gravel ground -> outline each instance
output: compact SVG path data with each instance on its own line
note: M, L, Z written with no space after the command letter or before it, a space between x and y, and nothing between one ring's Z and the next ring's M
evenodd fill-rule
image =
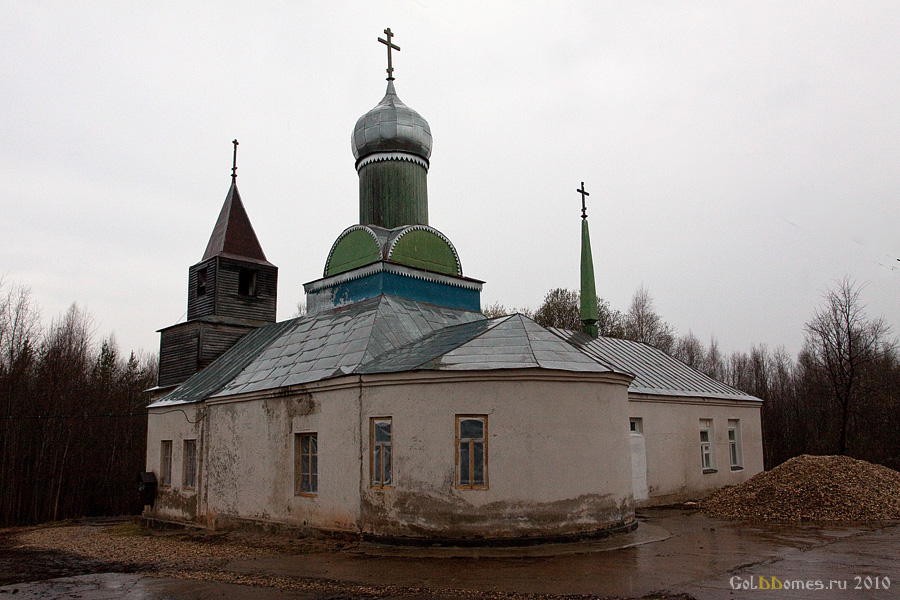
M742 484L723 488L701 501L700 508L707 514L714 517L763 521L802 521L847 522L875 521L900 519L900 471L843 456L819 456L803 455L791 459L769 471L760 473Z
M131 521L113 520L88 521L35 527L0 529L0 586L67 576L109 572L134 572L152 576L208 581L272 588L294 592L303 597L334 600L399 598L407 600L430 599L451 600L475 598L491 600L533 599L550 600L574 600L592 598L596 596L538 595L441 589L402 588L391 586L367 586L310 578L275 576L264 573L240 574L222 569L228 561L268 555L292 555L326 552L337 552L354 547L352 543L326 539L298 538L284 535L239 531L230 532L190 531L147 531ZM690 596L648 596L646 600L690 600Z

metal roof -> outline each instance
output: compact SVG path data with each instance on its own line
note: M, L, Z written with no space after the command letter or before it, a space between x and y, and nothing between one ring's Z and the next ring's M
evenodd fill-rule
M290 327L293 321L286 321L261 327L244 336L230 349L208 366L195 374L174 390L151 404L150 408L198 401L211 396L217 392L236 376L274 340Z
M399 372L413 370L474 370L540 368L570 371L607 372L613 371L526 317L519 314L447 327L424 338L388 352L361 366L358 372L363 373Z
M155 407L200 401L210 398L274 389L352 374L390 373L417 370L471 370L535 368L587 372L611 372L611 368L524 316L514 315L489 320L477 312L446 308L390 296L380 296L343 307L260 328L244 338L207 368L194 375L178 388L151 405Z
M233 180L215 225L202 259L203 261L218 255L223 254L246 258L269 264L251 224L247 213L242 203L235 181Z
M414 110L403 103L397 95L392 81L388 81L385 97L373 108L359 118L355 125L351 140L353 154L358 161L370 154L376 153L407 152L421 157L426 164L431 154L433 141L429 123Z
M630 392L658 395L712 398L722 399L760 401L760 399L713 379L656 348L642 343L607 337L592 338L582 333L563 329L551 328L553 332L561 336L580 349L618 370L628 372L636 376L629 388Z

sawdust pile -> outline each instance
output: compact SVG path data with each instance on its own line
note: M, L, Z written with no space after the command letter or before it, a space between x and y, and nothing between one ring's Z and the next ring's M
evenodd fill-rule
M765 521L861 521L900 519L900 472L885 467L843 456L819 456L803 455L791 459L769 471L761 472L741 485L725 487L701 501L700 509L710 516L726 518Z

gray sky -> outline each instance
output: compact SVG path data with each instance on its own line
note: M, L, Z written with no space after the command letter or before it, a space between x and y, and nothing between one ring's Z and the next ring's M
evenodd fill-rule
M760 343L800 350L804 324L828 285L847 274L864 283L869 312L900 327L900 168L900 2L549 2L540 4L463 2L41 3L11 1L0 4L0 208L0 274L31 286L46 323L75 300L94 315L100 336L114 331L122 349L158 350L158 329L178 322L185 315L187 267L199 261L230 183L232 138L240 139L238 182L244 202L268 258L279 267L279 320L291 316L305 282L320 278L329 247L342 230L358 221L358 188L349 138L356 119L380 101L385 90L385 50L375 39L390 25L402 50L394 59L398 96L429 121L435 141L429 176L430 223L455 242L466 275L485 280L483 302L536 308L549 288L579 286L580 181L587 189L598 294L622 310L642 282L651 291L660 313L682 333L690 329L706 342L713 333L727 352Z

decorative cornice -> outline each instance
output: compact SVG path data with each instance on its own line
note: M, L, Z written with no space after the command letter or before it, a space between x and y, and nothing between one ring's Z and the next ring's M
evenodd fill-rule
M481 292L483 282L479 280L436 273L385 261L381 261L349 271L304 284L305 293L315 292L381 272L385 272L421 280L477 291Z
M428 160L417 155L403 152L376 152L358 159L356 166L357 172L364 166L375 162L388 161L408 161L419 165L428 170L430 165Z

